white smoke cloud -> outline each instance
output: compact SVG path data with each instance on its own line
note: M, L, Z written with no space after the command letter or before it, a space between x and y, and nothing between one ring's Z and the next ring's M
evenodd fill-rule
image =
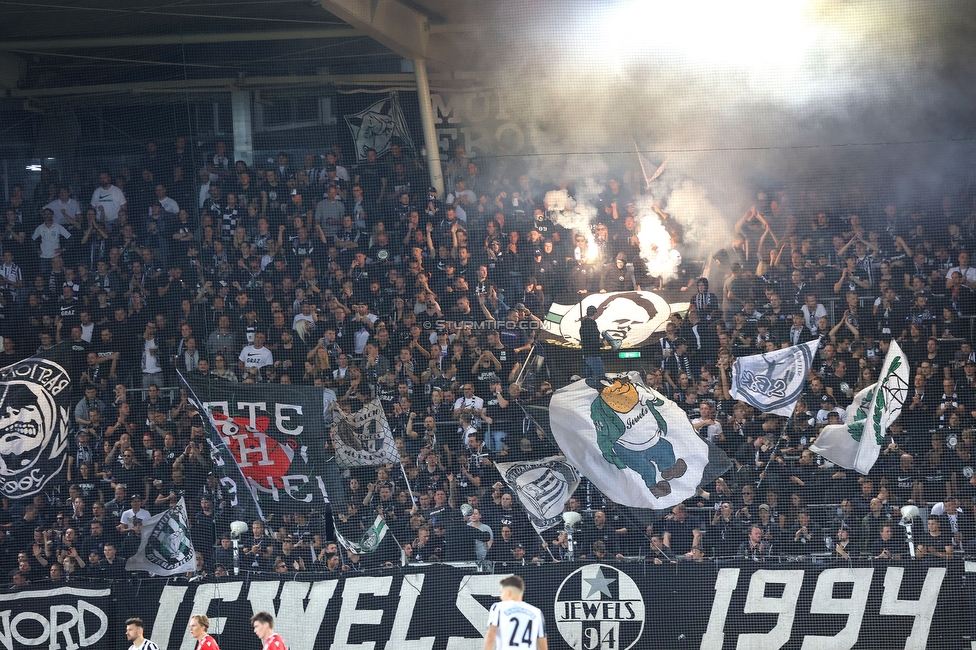
M976 3L954 0L920 3L910 0L806 0L725 5L711 0L690 0L684 3L603 1L492 5L493 42L483 66L526 128L537 155L529 172L545 181L603 179L612 171L626 176L631 190L642 189L643 179L634 150L635 141L653 167L670 155L668 167L651 189L686 230L685 240L700 250L682 250L687 257L700 257L727 244L732 225L755 200L756 189L787 190L793 199L786 212L806 219L799 190L841 216L862 211L870 202L935 200L970 180L959 172L976 160L976 142L971 133L976 86L969 81L976 75ZM786 224L773 221L773 228L782 234Z

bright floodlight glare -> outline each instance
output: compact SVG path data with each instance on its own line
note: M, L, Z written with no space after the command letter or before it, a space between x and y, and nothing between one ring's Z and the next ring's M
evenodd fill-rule
M580 513L572 511L568 511L561 514L565 525L569 526L573 526L580 522L582 518Z
M631 0L615 4L603 13L604 37L597 41L601 47L612 46L611 54L616 61L626 62L628 58L649 52L722 66L756 69L786 69L799 64L815 36L814 25L805 16L808 0L751 0L747 2L730 2L723 0Z

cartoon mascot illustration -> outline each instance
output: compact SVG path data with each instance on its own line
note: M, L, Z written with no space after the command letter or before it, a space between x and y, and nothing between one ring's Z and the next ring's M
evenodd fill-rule
M597 442L605 459L620 469L627 467L640 474L654 498L666 497L672 491L669 481L682 477L688 468L684 459L676 459L672 445L667 439L668 425L658 410L665 402L654 395L644 384L636 384L626 377L587 379L587 385L599 391L599 397L591 404L590 415L597 433Z

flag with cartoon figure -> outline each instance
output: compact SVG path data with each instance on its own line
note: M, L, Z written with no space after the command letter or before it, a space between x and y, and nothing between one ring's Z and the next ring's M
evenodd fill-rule
M633 507L655 509L669 508L695 495L709 461L709 446L696 433L683 410L675 403L645 384L637 371L625 374L578 381L555 392L550 404L551 426L554 438L568 460L601 491L617 503Z

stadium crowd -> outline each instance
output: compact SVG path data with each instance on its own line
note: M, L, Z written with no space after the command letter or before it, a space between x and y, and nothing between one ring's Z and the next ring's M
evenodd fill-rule
M354 411L376 396L383 402L415 501L397 468L362 468L348 472L344 512L297 511L254 523L241 541L241 569L277 573L354 571L400 561L481 560L524 563L571 557L584 560L641 557L657 562L734 557L866 555L879 559L909 555L898 507L916 503L928 519L915 535L920 560L933 562L974 549L973 423L976 419L976 354L970 320L976 313L976 267L969 266L976 224L965 194L936 205L859 205L853 209L821 204L813 193L760 195L736 226L733 242L710 259L708 275L671 289L690 303L686 314L674 314L646 369L646 381L682 406L698 432L728 452L734 468L666 516L648 521L584 484L567 507L586 515L572 541L562 532L536 533L492 463L549 455L557 448L521 407L541 404L584 367L522 367L536 340L534 327L555 297L658 286L641 261L637 234L642 218L660 219L680 250L683 230L662 203L649 215L639 214L640 194L613 175L595 204L589 232L561 227L544 201L550 187L523 170L492 173L459 147L445 167L448 195L439 200L420 161L395 144L387 155L350 163L339 148L254 168L229 158L223 141L199 159L181 136L117 171L100 171L88 184L59 184L47 169L31 192L15 184L4 207L0 301L3 366L67 340L79 359L70 457L63 483L27 502L5 500L0 515L0 560L13 589L50 580L127 577L124 562L138 548L142 521L186 497L200 574L226 575L233 567L227 498L211 468L201 420L178 386L175 371L203 374L214 381L316 385L334 389L342 408ZM872 383L890 342L897 339L913 369L909 399L869 477L834 467L808 450L823 425L840 422L855 393ZM793 418L761 414L729 397L730 369L734 358L818 338L821 346ZM338 545L335 531L356 539L381 512L400 547L360 557Z

